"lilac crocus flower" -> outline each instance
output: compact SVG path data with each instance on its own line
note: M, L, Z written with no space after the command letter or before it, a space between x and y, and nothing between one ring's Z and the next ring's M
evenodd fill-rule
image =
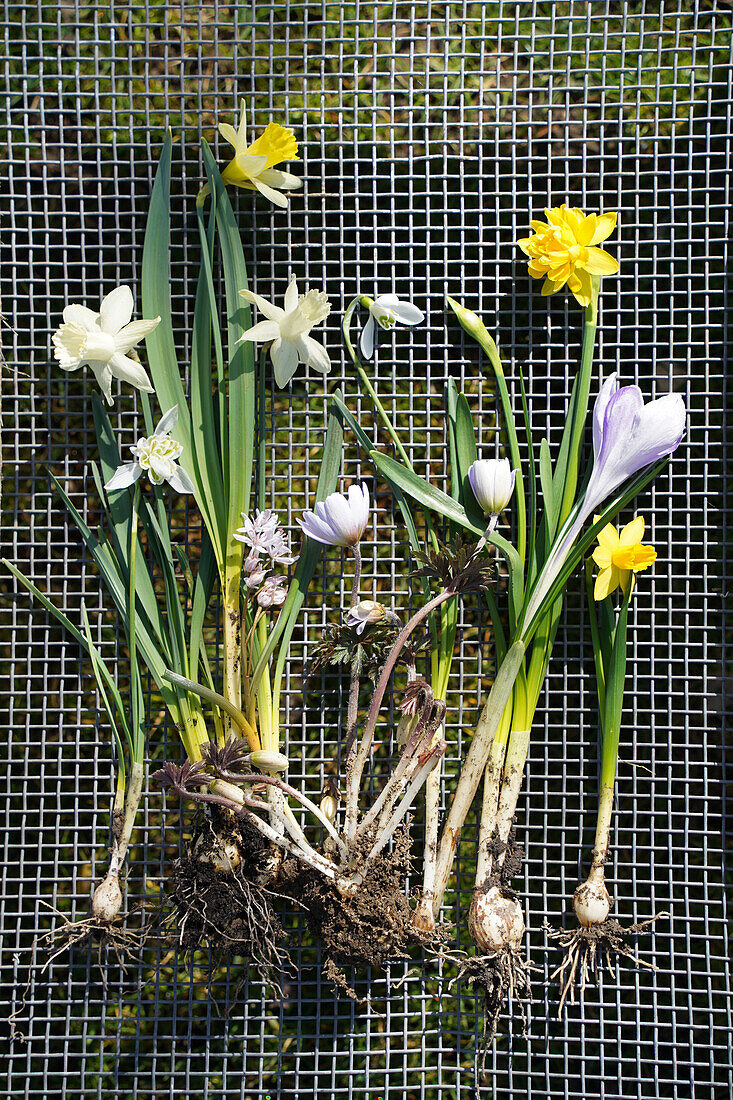
M528 604L525 622L529 625L543 602L586 520L619 488L644 469L675 451L684 435L686 416L685 404L679 395L669 394L645 404L641 390L636 386L619 387L615 372L606 380L596 400L593 413L593 468L579 512L571 527L552 551L545 565L538 585Z
M323 544L346 547L354 547L360 540L368 523L370 498L367 486L353 484L349 487L348 496L337 492L330 494L325 500L317 503L314 511L306 510L298 522L306 535Z

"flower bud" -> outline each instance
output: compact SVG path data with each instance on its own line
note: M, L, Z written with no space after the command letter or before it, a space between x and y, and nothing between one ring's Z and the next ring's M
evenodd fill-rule
M469 481L475 497L485 516L499 515L508 505L514 490L516 471L511 471L509 459L485 459L475 461L468 470Z
M261 771L270 773L283 772L287 770L289 763L288 758L281 753L268 750L256 750L249 755L250 763Z
M372 625L380 621L387 615L387 611L382 605L375 601L369 600L361 600L357 604L349 613L347 620L348 627L356 628L356 634L362 635L367 625Z

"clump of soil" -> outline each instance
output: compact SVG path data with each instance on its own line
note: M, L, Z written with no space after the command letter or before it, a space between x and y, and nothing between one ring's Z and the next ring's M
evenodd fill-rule
M389 959L408 957L408 948L425 943L412 923L412 911L403 886L411 868L409 831L406 827L396 833L393 851L372 858L367 866L364 881L353 897L345 897L319 874L288 862L283 869L284 877L291 877L286 891L299 900L306 912L306 920L310 931L318 937L325 953L324 974L336 987L354 1000L361 1000L346 979L344 968L348 966L382 968ZM370 841L363 846L367 852L374 841Z
M554 930L547 922L544 926L550 940L556 940L565 953L563 960L550 977L560 979L561 992L558 1013L560 1019L566 998L569 993L571 1003L575 1003L575 988L579 976L581 996L590 981L598 981L598 972L604 962L612 975L614 958L619 955L626 956L638 965L651 969L658 969L654 965L638 958L628 941L641 934L648 933L652 925L661 917L670 914L660 913L651 919L626 927L611 917L601 924L588 927L578 926L569 930Z
M246 819L217 811L200 817L188 854L174 862L167 893L174 906L175 938L185 950L192 951L206 944L218 952L230 951L256 963L267 977L271 977L273 967L283 965L287 956L278 946L283 931L274 909L273 900L277 896L263 885L270 859L269 845ZM226 872L207 859L207 855L221 850L222 843L240 854L237 866Z

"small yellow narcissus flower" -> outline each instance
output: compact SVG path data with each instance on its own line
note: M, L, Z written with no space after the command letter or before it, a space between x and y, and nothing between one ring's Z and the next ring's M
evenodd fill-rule
M645 527L644 517L638 516L618 533L613 524L609 524L598 534L598 546L592 556L599 570L594 589L594 599L599 602L612 593L620 586L626 594L629 590L629 585L633 584L634 574L650 567L657 557L655 549L650 545L642 545ZM601 517L595 516L594 523Z
M615 258L596 246L613 233L617 220L617 213L584 215L584 211L563 205L557 208L544 210L548 223L534 220L530 223L535 235L518 240L517 244L529 258L529 274L535 279L546 278L541 294L548 297L566 286L581 306L589 306L591 299L591 276L613 275L619 271L619 265Z
M225 122L219 125L220 134L235 148L235 156L222 173L224 183L258 191L275 205L284 208L288 206L288 199L281 191L300 188L303 183L298 177L273 167L283 161L297 159L298 145L292 131L272 121L260 136L251 144L247 144L246 125L246 105L243 100L238 131Z

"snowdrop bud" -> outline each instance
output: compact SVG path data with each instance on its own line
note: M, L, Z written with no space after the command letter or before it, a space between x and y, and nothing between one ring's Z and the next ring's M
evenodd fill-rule
M485 459L474 462L468 470L469 481L476 500L486 516L498 515L506 508L511 498L514 488L516 472L511 470L509 459Z
M261 771L270 773L283 772L287 770L289 762L287 757L281 753L269 750L256 750L250 754L249 758L252 765Z

